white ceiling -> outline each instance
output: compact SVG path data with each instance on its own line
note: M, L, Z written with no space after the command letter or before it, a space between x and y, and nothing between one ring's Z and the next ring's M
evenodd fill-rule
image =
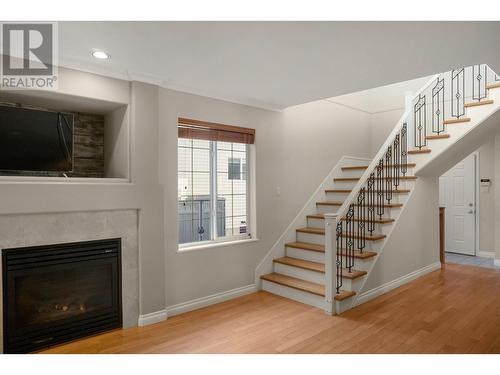
M413 95L426 84L433 77L429 76L425 77L370 89L325 99L328 101L339 104L371 114L401 109L405 107L405 94L408 93Z
M500 22L211 22L64 22L59 24L60 65L116 77L144 81L179 90L265 108L276 109L430 75L457 67L479 63L488 63L495 71L500 71ZM113 55L109 61L97 61L89 55L92 48L101 48Z

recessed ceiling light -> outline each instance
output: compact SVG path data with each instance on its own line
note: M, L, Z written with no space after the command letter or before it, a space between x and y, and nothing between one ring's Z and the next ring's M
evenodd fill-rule
M107 53L101 50L92 50L92 52L91 52L93 57L99 59L105 60L110 58L110 55Z

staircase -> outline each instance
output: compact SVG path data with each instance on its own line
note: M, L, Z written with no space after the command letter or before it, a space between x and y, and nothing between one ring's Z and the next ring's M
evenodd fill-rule
M272 259L272 272L259 275L263 290L321 308L330 314L340 314L356 305L356 299L391 234L398 229L398 219L406 204L411 198L420 171L432 168L433 160L449 158L448 164L453 163L451 155L459 150L464 152L467 138L478 140L485 136L488 120L500 107L500 78L486 65L477 65L436 75L421 89L375 157L371 162L350 164L345 159L339 167L339 173L325 185L323 191L315 195L316 201L305 214L305 225L292 228L295 239L284 243L284 253ZM469 149L475 146L470 142Z

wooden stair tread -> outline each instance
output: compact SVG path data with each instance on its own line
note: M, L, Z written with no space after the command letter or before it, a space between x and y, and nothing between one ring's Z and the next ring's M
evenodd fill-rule
M295 289L311 293L320 296L325 297L325 290L324 286L316 283L314 283L300 279L273 272L273 273L268 274L261 276L261 279L285 286Z
M320 245L311 243L299 242L290 242L292 243L287 243L286 242L285 247L289 247L304 250L306 250L318 252L325 252L325 248L324 245Z
M380 234L368 235L370 234L361 235L357 233L355 233L348 235L346 233L342 233L340 236L343 238L346 238L363 239L370 241L377 241L386 238L386 235Z
M471 120L471 118L461 118L457 119L452 119L446 120L443 122L445 125L452 124L463 123L470 122Z
M335 295L334 299L337 301L342 301L355 295L356 295L356 292L352 291L342 290L342 289L338 292L340 293L335 294Z
M320 202L316 202L316 205L323 205L336 206L340 206L344 203L343 202L335 201L322 201Z
M325 233L325 232L324 228L306 227L304 228L302 228L296 229L296 232L312 234L317 234L324 235Z
M350 189L327 189L326 188L325 193L347 193L347 194L352 192L352 190Z
M383 193L390 191L390 192L398 194L399 193L408 193L412 190L408 189L395 189L391 190L375 190L375 192L385 192ZM327 189L326 188L325 193L348 193L352 192L352 190L334 189Z
M334 182L351 181L357 181L361 178L357 177L353 177L351 178L334 178ZM415 176L400 176L399 179L402 180L414 180L418 178ZM387 177L375 177L376 181L377 179L381 179L385 180L390 179ZM395 177L390 178L393 179L395 179ZM421 151L423 150L419 150L417 151ZM430 150L427 151L430 152Z
M500 82L497 83L491 84L490 84L486 86L487 89L491 89L500 88Z
M381 224L385 224L394 222L396 220L389 218L381 218L383 219L376 218L375 221L375 223ZM307 215L307 218L313 219L317 219L324 220L324 214L310 214L312 215ZM366 218L363 218L359 219L354 219L354 221L367 221L367 219Z
M367 259L375 256L378 254L375 252L369 251L365 251L361 252L358 250L354 250L354 258L361 259ZM342 256L346 256L347 254L348 253L346 249L341 248L340 250L341 252Z
M448 134L440 134L438 135L434 135L426 136L427 141L428 140L432 140L445 139L450 138L450 135Z
M321 205L338 206L342 206L343 202L328 201L325 201L321 202L316 202L316 205ZM396 203L388 204L383 204L384 209L385 208L396 208L401 207L404 205L400 203ZM354 206L358 206L360 205L355 203ZM365 206L368 207L368 205Z
M301 259L290 257L285 256L280 258L274 259L273 262L299 268L317 272L324 273L325 271L325 265L321 263L314 262L308 261Z
M351 273L347 268L343 268L342 271L342 277L353 280L366 275L367 273L367 271L362 271L351 269Z
M484 101L475 102L465 103L465 105L464 105L466 108L479 106L493 104L494 102L494 100L482 100Z
M368 168L368 166L364 165L366 166L351 166L341 167L341 170L364 170ZM414 163L408 163L407 162L406 167L414 167L417 165ZM385 168L394 167L394 165L393 164L389 164L384 166ZM400 164L402 166L406 164Z
M429 153L432 151L429 149L422 149L418 150L419 149L415 150L412 150L408 151L408 154L422 154Z

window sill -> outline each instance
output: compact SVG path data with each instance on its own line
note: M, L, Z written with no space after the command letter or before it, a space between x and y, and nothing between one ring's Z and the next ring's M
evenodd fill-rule
M183 253L187 252L203 250L208 249L223 247L250 243L258 241L258 238L248 238L250 239L232 240L220 242L213 242L197 245L178 247L177 253Z

